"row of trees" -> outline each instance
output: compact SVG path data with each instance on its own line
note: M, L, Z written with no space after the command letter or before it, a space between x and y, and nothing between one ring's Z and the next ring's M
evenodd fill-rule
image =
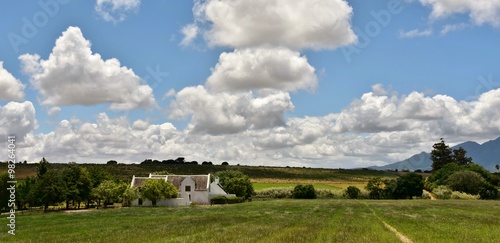
M161 160L163 161L157 160L147 159L140 163L145 165L160 164L194 164L196 165L201 164L197 161L186 161L184 157L178 157L178 158L174 160L175 159ZM200 163L202 164L200 165L215 165L210 161L204 161ZM220 164L224 166L230 165L229 164L229 163L225 161ZM116 164L115 161L108 161L108 164Z
M16 189L16 205L18 209L24 209L28 207L42 207L46 210L52 205L56 205L64 203L67 209L70 205L79 208L82 203L88 208L93 201L100 205L102 200L105 205L122 199L123 194L129 185L128 183L120 182L108 173L98 166L84 168L74 163L70 163L67 167L60 169L52 169L48 161L44 157L37 166L37 171L36 175L27 177L24 181L17 184ZM4 194L0 195L0 209L6 208L6 198ZM0 184L5 184L9 176L5 174L0 176Z

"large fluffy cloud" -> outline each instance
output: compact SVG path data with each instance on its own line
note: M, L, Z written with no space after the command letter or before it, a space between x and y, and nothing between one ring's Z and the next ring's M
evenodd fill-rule
M311 48L315 49L332 48L355 43L356 37L351 27L350 21L352 14L352 9L345 0L322 0L318 1L300 0L261 0L243 1L221 0L208 0L206 1L196 1L193 11L195 15L195 22L201 24L208 23L210 27L204 31L204 37L210 45L219 45L239 48L265 45L284 46L294 49ZM186 41L193 38L185 38Z
M92 105L104 103L111 103L110 108L120 110L150 107L156 103L150 86L141 83L141 79L130 69L121 65L115 57L104 61L98 53L92 53L90 42L84 38L81 30L77 27L69 27L57 40L52 52L47 60L41 59L39 55L24 54L19 57L23 65L23 71L31 76L31 82L43 94L42 104L55 106L68 105Z
M15 102L10 102L2 107L0 105L0 137L5 138L9 135L15 135L17 140L22 141L24 140L26 136L39 127L35 118L35 109L32 103L27 101L21 103Z
M218 63L207 81L207 87L212 90L217 91L248 90L256 89L271 88L286 91L294 91L300 89L313 90L317 84L317 79L314 71L316 70L308 63L306 58L300 56L300 53L291 51L283 48L251 48L249 49L239 49L233 52L221 54Z
M115 23L120 22L126 19L127 15L131 12L136 10L140 7L141 0L97 0L95 5L95 9L96 13L106 21L114 22Z
M24 89L25 87L20 80L17 79L9 72L3 67L3 61L0 61L0 100L4 99L9 100L21 100L24 96Z
M208 91L202 86L195 87L187 87L176 94L176 99L171 105L171 118L180 118L188 116L192 116L191 123L189 129L193 133L226 134L241 132L250 129L260 129L284 125L284 112L293 108L289 94L284 92L276 91L271 91L228 93L212 93Z
M468 14L470 18L475 24L480 25L485 24L489 24L496 27L500 27L500 0L419 0L424 5L432 7L432 12L431 17L436 19L448 17L455 14Z

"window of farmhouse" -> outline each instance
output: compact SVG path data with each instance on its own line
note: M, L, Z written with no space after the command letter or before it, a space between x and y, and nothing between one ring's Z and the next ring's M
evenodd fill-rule
M191 186L185 186L185 190L186 192L190 192L191 190Z

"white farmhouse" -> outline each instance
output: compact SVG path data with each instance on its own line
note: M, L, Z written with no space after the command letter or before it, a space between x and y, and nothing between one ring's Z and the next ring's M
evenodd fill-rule
M149 177L137 177L133 176L131 187L135 187L140 188L146 180L163 180L168 181L174 185L178 189L178 194L177 198L169 199L162 199L155 204L158 206L184 206L191 205L193 202L197 204L210 204L210 199L215 196L236 196L233 194L227 194L222 188L219 183L219 179L216 177L214 182L210 182L210 174L206 175L157 175L149 174ZM152 206L152 201L145 199L137 199L131 202L131 206Z

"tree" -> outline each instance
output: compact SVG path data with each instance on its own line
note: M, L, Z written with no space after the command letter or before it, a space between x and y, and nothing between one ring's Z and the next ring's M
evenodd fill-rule
M407 173L401 176L396 180L397 186L395 191L394 192L393 196L397 199L411 199L415 196L419 197L422 195L424 186L424 181L422 176L416 173L412 172L411 173Z
M445 165L449 163L453 162L452 150L448 147L442 137L440 142L433 145L433 149L434 148L431 152L431 160L433 161L432 166L433 171L436 171L440 169Z
M117 161L113 160L109 160L109 162L108 160L106 164L109 165L116 165L119 163Z
M460 171L456 172L449 176L449 177L446 181L447 186L454 191L458 191L474 195L477 195L486 181L479 173L472 171L464 170L466 171Z
M220 164L223 166L228 166L229 164L229 163L225 161Z
M132 201L139 198L141 196L137 187L127 187L123 194L123 206L130 206Z
M152 179L147 181L141 186L140 191L142 199L147 199L151 200L153 206L156 206L156 202L164 198L173 198L177 197L178 192L175 186L168 181Z
M39 178L43 177L43 176L46 172L47 174L49 163L44 157L42 159L37 166L37 178Z
M357 199L359 196L361 192L360 189L354 186L350 186L346 189L345 194L345 196L350 199Z
M466 156L467 151L461 147L457 148L459 149L454 149L453 152L453 161L459 165L467 165L472 163L472 158Z
M293 192L292 190L292 194L293 198L300 199L314 199L317 197L316 192L313 186L314 185L308 184L309 185L304 185L298 184L300 185L295 186Z
M95 188L92 189L92 193L94 197L98 200L98 207L100 204L100 200L104 200L104 207L109 204L116 201L121 193L120 192L120 185L110 180L105 180Z
M36 183L36 177L32 176L28 176L22 183L19 183L16 189L16 202L18 209L25 209L27 204L31 205L35 205L35 200L31 197L30 196L31 191L32 191L34 186Z
M57 170L49 170L43 174L42 178L37 179L36 183L31 191L30 197L35 198L40 205L42 205L45 211L47 211L49 206L52 205L57 204L65 200L66 190L66 183L63 178L61 172Z
M80 203L89 199L92 187L92 183L90 175L86 169L79 166L75 163L70 163L68 167L62 169L63 179L64 177L66 188L66 209L69 209L69 204L71 201L73 206L76 200L78 204L78 208L80 208Z
M250 198L254 193L253 186L248 176L239 171L235 170L225 170L214 173L215 177L219 177L219 183L227 193L234 194L239 197L243 197L246 199Z
M497 172L500 172L500 164L496 164L495 167L497 170Z
M372 177L368 182L365 188L369 191L369 198L374 199L380 199L382 198L383 184L384 184L381 178L379 177Z

